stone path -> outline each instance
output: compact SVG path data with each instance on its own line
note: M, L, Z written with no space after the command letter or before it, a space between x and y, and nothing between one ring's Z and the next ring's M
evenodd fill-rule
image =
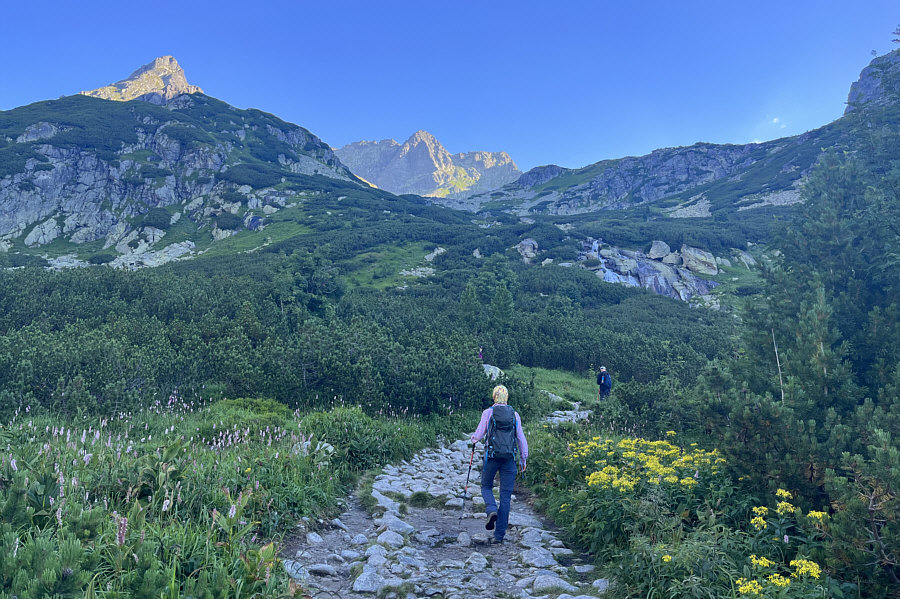
M385 466L372 485L372 498L378 504L373 517L366 512L358 496L350 496L346 512L316 532L306 532L289 541L284 563L289 573L317 599L376 597L388 599L476 599L511 598L586 599L603 594L609 582L593 575L593 568L558 539L555 531L539 519L524 498L514 496L509 526L504 544L489 546L480 488L481 444L477 450L468 489L468 500L461 499L471 452L464 439L451 444L425 450L396 466ZM577 410L572 412L555 412L552 417L566 419L584 417Z

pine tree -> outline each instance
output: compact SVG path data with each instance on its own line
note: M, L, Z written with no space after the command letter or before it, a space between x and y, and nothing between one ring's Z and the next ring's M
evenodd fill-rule
M460 320L472 330L478 331L480 322L482 317L482 307L478 299L477 292L474 284L470 281L467 285L460 298L459 309Z
M497 288L491 304L491 313L494 324L498 327L508 327L512 322L514 311L514 301L511 293L507 287L505 282L501 282Z

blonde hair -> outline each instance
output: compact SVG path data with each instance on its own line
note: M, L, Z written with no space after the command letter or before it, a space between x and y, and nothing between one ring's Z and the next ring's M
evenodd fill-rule
M501 404L506 404L508 400L508 391L506 387L502 385L498 385L493 389L492 394L492 398L494 403Z

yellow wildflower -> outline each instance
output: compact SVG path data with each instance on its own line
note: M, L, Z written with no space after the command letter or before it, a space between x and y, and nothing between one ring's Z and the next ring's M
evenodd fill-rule
M817 511L811 510L813 511L808 512L807 517L813 519L820 521L828 517L827 513L823 511Z
M763 589L761 584L756 580L749 580L741 578L736 581L739 593L747 595L760 595Z
M662 561L667 563L672 561L672 556L667 554L662 556Z
M790 579L781 575L777 573L772 573L767 579L770 583L776 586L781 587L787 587L790 583Z
M682 486L689 487L696 486L697 482L695 479L691 478L683 478L679 481Z
M819 565L811 561L803 559L790 560L790 566L795 569L791 576L798 577L804 575L808 575L814 578L819 578L821 574L821 569Z
M668 437L672 437L676 436L677 433L676 432L672 430L669 430L665 432Z
M762 530L766 528L767 524L766 520L760 516L756 516L751 520L751 524L758 530Z
M774 565L774 562L765 557L759 557L755 555L751 555L750 558L751 561L754 565L766 568Z
M784 516L785 515L792 514L796 509L796 507L786 501L782 501L777 504L776 508L776 512L780 515Z
M793 499L792 494L789 492L783 489L779 488L776 492L776 496L784 499L789 500Z
M756 515L760 516L764 516L768 514L768 508L764 506L756 506L758 507L753 507L752 510Z

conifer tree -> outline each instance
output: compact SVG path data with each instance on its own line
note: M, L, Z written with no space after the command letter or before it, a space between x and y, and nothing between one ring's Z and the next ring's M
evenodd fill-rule
M512 295L505 282L501 282L497 288L491 304L492 317L496 326L501 327L505 327L510 325L512 321L514 310L514 301Z

